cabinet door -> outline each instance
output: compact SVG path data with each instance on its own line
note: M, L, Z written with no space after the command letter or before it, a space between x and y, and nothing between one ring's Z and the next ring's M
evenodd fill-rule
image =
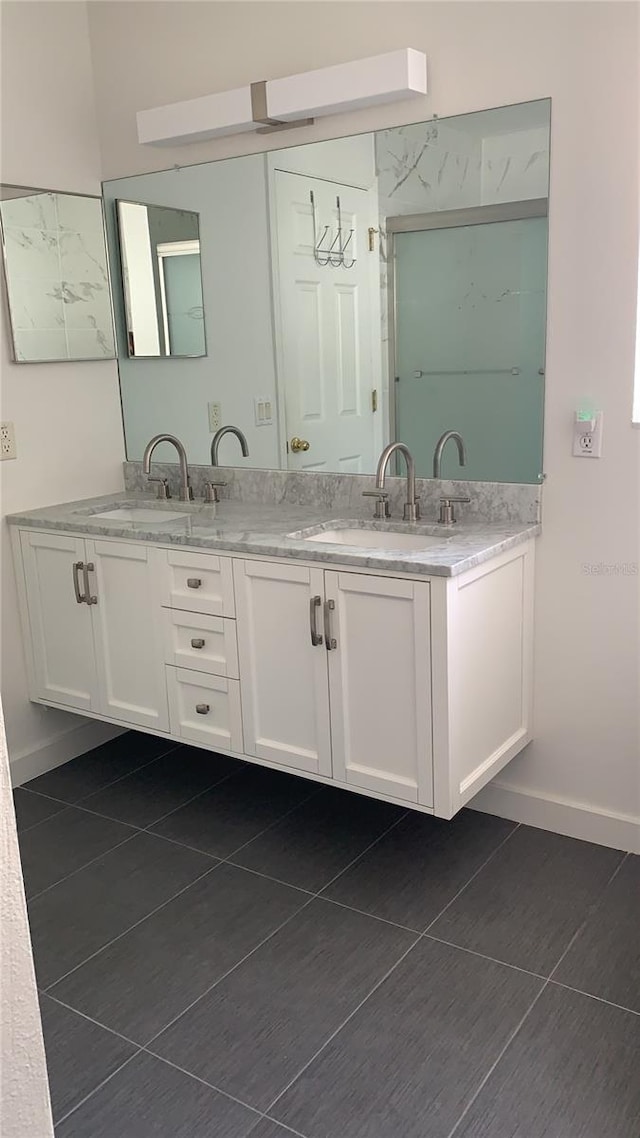
M319 634L315 639L320 642L312 645L311 622L316 619L320 630L322 620L323 570L288 564L234 561L238 626L238 637L245 753L309 772L331 775L329 711L326 654Z
M350 784L428 806L433 805L431 714L429 583L347 573L325 572L326 603L328 617L335 646L328 650L334 778Z
M83 595L83 580L82 567L86 562L84 541L69 535L44 532L21 532L21 547L25 581L27 616L30 631L33 666L33 685L32 696L80 710L97 711L97 693L92 626L89 608L79 600Z
M157 570L156 559L162 554L148 545L97 540L86 542L87 559L94 567L90 574L90 580L97 604L91 606L96 652L100 713L129 723L162 731L169 731L168 708L155 574Z

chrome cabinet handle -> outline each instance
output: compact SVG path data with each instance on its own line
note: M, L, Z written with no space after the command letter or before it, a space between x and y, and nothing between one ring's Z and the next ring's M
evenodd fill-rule
M325 644L327 651L337 648L337 640L331 634L331 614L335 609L335 600L326 600L324 606L324 624Z
M78 573L84 569L84 564L81 560L72 564L72 575L76 602L80 604L86 601L86 595L81 592L79 584Z
M323 644L323 635L317 631L317 611L323 601L320 595L316 595L310 598L310 633L312 646L318 646Z
M207 715L210 710L210 705L206 703L197 703L196 706L196 713L200 715Z
M204 648L205 644L205 640L202 638L191 638L191 647L195 649L200 649Z
M199 578L192 577L187 579L187 587L191 589L196 589L200 588L202 584L202 580Z
M94 563L90 562L83 565L83 579L85 592L84 599L88 605L94 605L98 603L98 599L96 595L91 595L91 588L89 578L89 573L95 571L95 567Z

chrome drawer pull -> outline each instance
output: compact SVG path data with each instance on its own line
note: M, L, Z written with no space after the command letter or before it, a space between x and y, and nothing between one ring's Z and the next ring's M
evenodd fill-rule
M202 584L202 579L193 577L195 578L187 578L187 587L192 589L196 589L200 588Z
M72 575L76 602L79 604L86 602L86 595L80 592L78 573L84 569L84 564L81 560L72 564Z
M325 601L324 610L324 622L325 644L327 651L329 651L337 648L337 640L331 634L331 614L335 609L335 601L332 599Z
M317 627L317 610L321 605L321 595L315 595L310 598L310 633L312 646L318 646L323 644L323 635L319 633Z
M205 644L205 640L202 638L191 638L191 647L194 649L200 649L204 648Z
M205 715L209 713L210 709L210 705L205 703L196 704L196 710L197 714L201 715Z
M89 579L89 573L95 571L94 563L90 562L83 565L83 577L85 592L84 598L88 606L98 604L98 599L96 595L92 595Z

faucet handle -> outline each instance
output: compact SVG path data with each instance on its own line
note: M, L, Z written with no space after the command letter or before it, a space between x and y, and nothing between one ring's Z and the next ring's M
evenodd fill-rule
M455 516L454 503L469 503L472 499L467 496L446 496L440 498L440 512L438 520L440 524L454 524L457 520Z
M161 477L148 476L147 479L148 483L157 483L156 499L164 501L171 498L171 493L169 488L168 479Z
M389 496L389 492L385 490L376 489L374 490L366 490L362 492L363 496L373 497L377 499L374 514L374 518L380 520L388 519L390 516L390 509L388 500Z
M216 482L212 481L206 481L205 484L204 501L207 503L218 503L220 500L218 489L227 485L227 482L223 481Z

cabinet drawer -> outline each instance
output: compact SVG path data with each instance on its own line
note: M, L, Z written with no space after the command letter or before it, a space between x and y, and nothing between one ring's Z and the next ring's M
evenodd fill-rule
M164 608L162 612L165 663L215 675L238 679L238 656L236 636L236 622L232 619L191 613L181 610Z
M235 617L232 565L232 559L211 554L200 554L171 550L166 552L162 567L163 580L162 591L162 606L218 616Z
M171 733L186 740L214 748L243 753L239 682L188 669L167 667L167 683L169 703Z

